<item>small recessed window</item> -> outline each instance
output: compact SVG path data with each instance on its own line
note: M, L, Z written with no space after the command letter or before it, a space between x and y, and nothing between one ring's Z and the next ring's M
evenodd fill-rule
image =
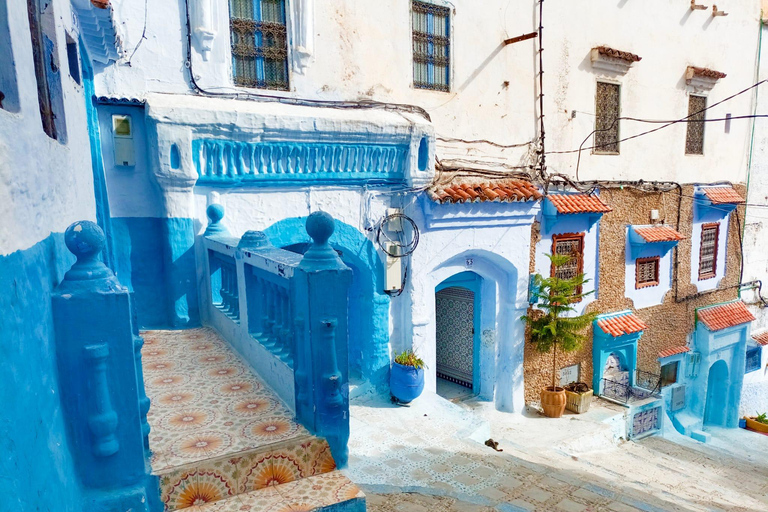
M699 280L704 280L716 277L716 265L718 249L719 227L719 223L709 223L703 225L701 235L699 261L699 271L698 276Z
M616 84L604 82L597 82L595 114L596 118L594 141L594 152L606 154L619 154L619 123L620 111L620 86Z
M649 257L647 258L638 258L635 265L636 275L636 289L655 286L659 285L659 271L660 257Z
M689 95L689 103L686 142L686 154L699 155L703 155L704 143L705 110L707 105L707 98L703 96Z
M113 125L114 135L117 136L130 137L132 133L131 126L131 120L130 116L124 115L114 115L112 119L113 119Z
M675 361L666 364L661 367L661 386L663 387L668 386L677 382L678 369L679 365L679 361Z
M414 88L450 92L450 8L436 5L426 2L412 0L413 82Z
M756 344L752 344L747 346L746 355L746 360L745 373L748 373L762 369L761 368L762 350L762 346Z
M68 57L69 72L71 77L77 84L81 84L81 79L78 50L76 41L68 34L66 36L67 59Z

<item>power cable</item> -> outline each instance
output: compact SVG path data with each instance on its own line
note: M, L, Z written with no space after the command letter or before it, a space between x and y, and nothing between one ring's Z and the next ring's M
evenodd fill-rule
M147 18L148 0L145 0L144 13L144 24L142 33L141 37L139 41L135 47L131 55L126 63L128 66L132 66L132 60L137 51L143 42L146 38L147 24Z
M187 36L186 60L184 64L189 73L189 82L193 90L197 93L205 96L234 99L248 99L267 102L274 102L286 104L313 107L321 107L341 109L379 109L400 112L405 112L419 115L431 122L431 118L426 110L419 106L395 103L388 103L373 101L363 101L357 102L345 101L317 100L301 98L294 98L242 91L229 93L224 93L203 89L196 81L192 66L192 54L191 25L189 9L189 0L185 0L185 9Z

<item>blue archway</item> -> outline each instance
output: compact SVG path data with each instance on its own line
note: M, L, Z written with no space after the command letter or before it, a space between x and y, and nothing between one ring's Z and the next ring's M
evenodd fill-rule
M390 297L383 292L384 286L381 281L384 274L383 265L373 243L354 227L336 219L335 231L330 240L331 245L341 253L342 260L353 269L353 280L350 292L349 344L350 356L350 371L359 373L361 378L377 385L387 383L390 359L389 354L389 311ZM306 217L294 217L280 220L263 231L272 244L276 247L285 248L311 242L305 228Z

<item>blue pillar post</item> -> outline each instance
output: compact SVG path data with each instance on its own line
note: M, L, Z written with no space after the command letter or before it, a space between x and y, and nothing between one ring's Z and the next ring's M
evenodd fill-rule
M314 243L304 256L297 270L292 291L297 316L294 320L296 337L295 385L297 414L302 423L327 439L337 465L344 468L348 459L349 418L348 353L347 300L353 272L341 260L328 242L335 229L333 217L324 212L315 212L307 218L306 229Z
M148 431L146 412L148 406L141 377L140 354L141 339L135 330L129 291L120 284L114 274L98 259L106 241L102 230L91 221L73 223L65 232L65 243L77 260L53 294L52 301L61 400L68 427L68 439L77 470L77 476L85 491L84 510L99 512L126 510L145 512L162 510L158 492L158 482L151 474L148 449L145 444Z

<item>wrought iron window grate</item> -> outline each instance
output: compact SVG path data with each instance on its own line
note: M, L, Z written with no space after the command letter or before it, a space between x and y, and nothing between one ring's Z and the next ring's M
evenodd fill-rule
M755 371L760 370L761 366L762 350L761 346L757 345L752 347L747 346L746 357L746 362L745 373L749 373Z
M449 8L418 1L412 1L413 47L413 79L414 87L421 89L427 89L448 92L450 88L450 12Z
M636 289L653 286L657 286L659 283L659 267L660 257L651 257L649 258L638 258L636 261Z
M551 271L551 275L560 279L566 280L574 278L583 271L583 261L584 239L583 234L565 234L561 235L553 235L553 244L552 253L558 255L563 255L570 256L570 259L562 265L556 267L552 266ZM582 293L582 287L580 286L574 292L575 296Z
M285 0L230 0L230 25L234 83L239 86L278 90L289 90L286 14Z
M707 102L706 97L701 96L689 95L689 104L688 115L691 116L687 124L686 145L686 154L691 154L702 155L704 143L704 131L706 113L702 111L706 108Z
M709 279L716 276L716 269L717 249L719 234L719 224L713 223L703 225L701 235L700 251L699 270L699 280Z
M596 121L595 144L594 152L599 153L619 154L619 121L616 119L620 117L620 85L603 82L598 82L596 93Z

